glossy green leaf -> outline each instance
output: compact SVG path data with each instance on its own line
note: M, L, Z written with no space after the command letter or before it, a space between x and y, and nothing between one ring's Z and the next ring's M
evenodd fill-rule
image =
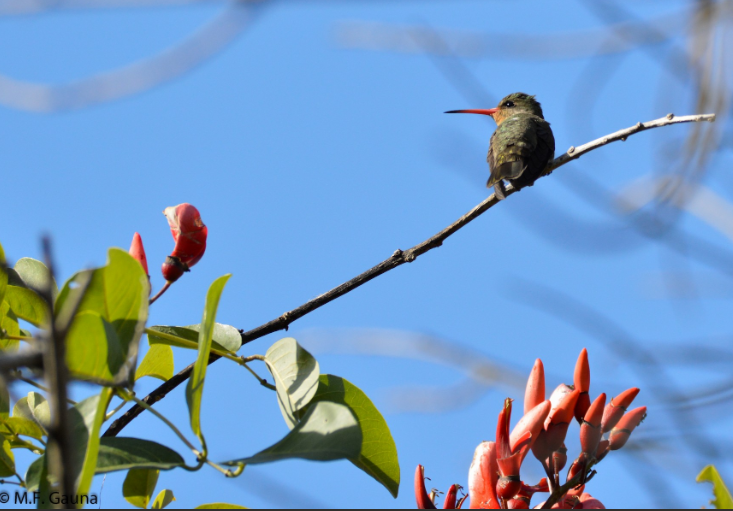
M50 277L48 269L43 263L37 260L29 258L22 258L14 265L14 270L19 277L23 281L23 286L33 290L42 295L47 288ZM52 296L55 297L58 293L58 288L56 282L52 280L51 284Z
M220 509L224 510L229 509L248 509L248 508L232 504L222 503L212 503L210 504L206 504L195 507L194 509L208 510L209 509Z
M206 451L206 446L200 423L200 414L204 382L209 361L213 334L219 302L225 286L231 275L225 275L216 280L210 287L207 295L198 341L198 356L194 366L193 372L186 389L186 398L190 414L191 430L196 434Z
M396 498L398 494L400 482L400 469L396 445L394 441L387 423L379 411L363 391L345 379L330 375L321 375L318 390L312 401L312 404L325 401L347 405L355 415L362 433L362 445L359 455L349 459L352 463L378 481Z
M14 456L9 441L3 437L2 440L2 445L0 448L0 477L8 477L12 476L16 473Z
M39 440L41 440L45 434L43 430L34 420L23 417L14 417L16 416L4 419L0 419L0 433L4 435L11 435L13 434L30 437Z
M295 458L317 461L328 461L357 458L360 453L362 445L362 436L361 429L353 413L347 405L323 401L309 407L302 420L281 441L251 457L226 463L226 465L234 466L240 463L249 464L259 464Z
M4 267L6 263L6 260L4 250L0 243L0 305L4 300L5 293L8 282L8 276L7 272Z
M99 395L90 397L74 406L70 411L69 421L72 435L75 441L74 446L75 450L72 462L72 467L78 467L76 474L76 493L80 495L88 495L96 470L100 441L100 430L105 418L107 409L113 393L113 389L104 387Z
M169 505L172 502L176 500L172 491L167 489L160 492L154 501L151 509L157 510L159 509L163 509Z
M136 370L135 380L148 376L156 378L163 381L167 381L174 376L174 356L172 348L166 345L158 344L152 345Z
M110 249L107 266L88 272L81 272L70 279L62 288L56 301L56 315L60 318L68 317L73 302L72 297L77 297L82 291L81 283L89 279L89 283L67 338L67 363L74 376L98 380L120 382L125 380L128 373L136 364L138 345L143 332L148 313L149 287L148 279L139 263L126 252L119 249Z
M18 318L25 320L37 327L45 328L49 322L50 312L47 302L43 300L39 294L32 290L27 288L10 285L8 285L6 291L5 300Z
M18 319L10 308L10 304L6 301L2 301L0 304L0 330L3 330L8 336L20 336L20 329ZM19 345L19 341L0 337L0 351L15 351Z
M159 344L188 349L198 349L198 341L200 328L201 324L184 327L164 326L154 326L149 328L148 338L151 345L155 345ZM242 340L241 334L237 329L231 326L215 323L212 339L212 348L217 350L234 354L240 349ZM179 338L189 342L177 342L176 338ZM158 332L162 335L157 335L151 332Z
M286 423L291 430L297 423L297 413L307 405L316 393L319 383L319 365L313 356L299 345L294 338L285 338L272 345L265 356L267 366L273 376L277 390L278 403Z
M713 491L715 499L710 502L716 509L733 509L733 497L723 481L719 473L715 467L711 465L704 468L697 478L697 483L708 482L713 484Z
M36 392L30 392L27 397L27 404L30 410L31 415L35 422L45 429L46 429L50 423L50 407L45 397Z
M127 502L136 507L146 509L150 503L151 499L159 478L159 471L147 469L131 469L128 473L123 484L123 496Z
M133 469L133 468L146 469L168 470L185 465L184 460L179 454L167 447L151 441L133 438L101 437L97 467L97 474Z

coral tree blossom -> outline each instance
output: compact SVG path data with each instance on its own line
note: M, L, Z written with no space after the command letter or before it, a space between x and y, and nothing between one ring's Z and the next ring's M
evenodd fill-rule
M602 503L585 492L585 487L597 473L593 468L604 459L609 452L623 448L633 432L646 417L646 407L626 411L640 392L637 388L630 389L607 402L606 393L591 399L588 353L584 348L580 355L575 368L573 385L560 384L547 400L543 362L537 359L530 375L525 393L524 414L510 433L513 400L506 399L498 419L495 442L483 442L477 447L468 474L468 494L461 499L457 496L460 486L452 484L444 501L443 509L460 509L467 498L471 509L529 509L535 493L550 492L550 497L536 507L559 509L605 509ZM567 462L566 437L574 418L580 425L580 455L570 466L565 481L561 483L561 474ZM415 476L415 490L418 509L435 509L436 490L428 494L425 485L424 467L419 464ZM533 487L521 480L521 468L530 450L548 476Z

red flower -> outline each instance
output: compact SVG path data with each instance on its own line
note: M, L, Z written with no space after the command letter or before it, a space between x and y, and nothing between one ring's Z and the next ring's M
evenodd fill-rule
M208 229L204 224L198 211L195 207L189 204L183 204L165 209L164 214L168 220L175 243L175 248L162 267L163 275L167 282L174 282L192 267L199 262L205 253Z
M414 483L417 505L417 509L436 509L436 508L433 502L430 498L425 487L424 467L422 465L418 465L415 475Z
M500 509L501 507L497 497L496 490L498 479L498 470L496 442L483 442L476 449L469 471L468 484L470 499L470 509Z

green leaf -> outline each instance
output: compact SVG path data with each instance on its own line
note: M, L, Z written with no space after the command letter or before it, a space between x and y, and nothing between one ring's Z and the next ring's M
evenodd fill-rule
M66 357L70 370L81 378L87 377L110 382L114 380L126 362L126 355L122 350L122 346L112 325L96 312L90 311L85 311L77 314L68 335L69 343ZM85 342L80 341L85 338Z
M155 326L148 328L148 332L149 344L154 345L159 344L188 349L198 349L198 341L200 328L201 324L184 327L164 326ZM240 332L234 327L217 323L214 327L212 342L212 349L227 352L234 354L240 349L242 340ZM183 339L188 342L178 342L177 338ZM161 333L161 335L157 335L151 332Z
M10 308L10 304L6 301L2 301L0 304L0 329L5 331L7 335L14 336L20 336L20 328L17 317ZM19 345L19 341L8 339L0 339L0 351L15 351Z
M154 501L151 509L157 510L159 509L163 509L169 505L172 502L176 500L172 491L167 489L160 492Z
M36 392L30 392L27 397L27 403L32 417L35 422L46 430L50 422L50 407L45 397Z
M38 490L45 465L45 454L33 461L27 470L25 478L28 493L29 492L34 492Z
M133 469L133 468L144 469L168 470L186 465L183 458L176 452L165 446L151 441L133 438L101 437L97 467L97 474Z
M231 275L225 275L216 280L210 287L207 296L198 341L198 356L194 366L193 372L186 389L186 398L190 414L191 430L196 434L206 452L206 444L201 429L200 416L202 397L206 372L208 366L214 328L219 302L225 286Z
M148 315L149 285L147 276L139 263L126 252L119 249L110 249L108 263L105 267L75 275L63 287L58 296L55 309L58 318L68 317L71 305L82 290L81 284L90 278L89 283L67 338L67 364L76 377L120 383L126 381L128 374L136 365L138 346Z
M294 338L285 338L272 345L265 356L267 366L273 376L277 390L278 403L286 423L291 430L297 423L297 413L309 403L318 390L319 372L319 365L313 356L299 345Z
M400 482L400 468L396 446L386 421L367 395L357 387L345 379L330 375L321 375L318 390L311 403L326 402L340 403L348 406L355 416L361 429L363 439L359 455L349 459L353 464L374 478L380 483L396 498L398 494Z
M72 460L72 467L78 466L76 480L76 495L87 495L91 487L92 481L95 474L99 450L101 425L104 421L107 409L113 394L113 388L103 388L100 394L89 398L74 406L70 411L69 423L71 428L71 433L75 441L74 445L75 449ZM77 464L73 463L77 459Z
M50 315L50 311L47 302L43 300L39 294L32 290L27 288L12 285L8 285L6 291L5 300L18 318L25 320L37 327L43 328L47 327Z
M74 440L74 448L69 459L64 461L65 465L73 474L77 494L88 494L91 487L92 480L96 470L97 456L99 448L99 431L105 415L106 409L112 394L112 389L106 388L99 395L93 396L81 402L69 409L68 423L70 430L70 434ZM42 482L41 474L45 463L41 457L29 467L27 475L29 488L39 486ZM38 419L38 411L48 407L48 403L44 400L40 401L37 393L31 393L28 397L27 405L36 412L34 416ZM23 406L18 410L23 412Z
M8 283L8 276L7 272L4 268L6 261L4 250L0 243L0 304L4 301L5 294Z
M198 506L194 509L208 510L209 509L248 509L248 508L232 504L222 503L214 503L210 504L206 504Z
M723 481L719 473L715 467L711 465L704 468L697 478L697 483L706 482L712 483L715 499L710 502L717 509L733 509L733 499L730 492Z
M34 420L16 416L5 419L0 419L2 422L0 425L0 433L4 435L12 435L12 433L33 438L39 440L43 439L44 432L38 424Z
M319 402L310 407L303 418L286 437L274 445L249 458L227 462L226 465L233 466L240 464L259 464L295 458L317 461L329 461L355 458L359 456L362 444L362 433L356 418L351 410L346 405L328 402Z
M127 502L136 507L146 509L150 503L151 499L159 478L159 471L147 469L131 469L128 473L123 484L123 496Z
M0 449L0 477L9 477L15 475L15 464L14 455L11 449L10 442L3 437L2 440L2 446Z
M167 381L174 376L174 355L171 347L164 345L152 345L136 371L135 380L148 376L156 378L163 381Z
M38 294L42 294L46 290L50 276L48 269L43 263L37 260L29 258L21 258L15 265L14 270L23 283L22 287L26 287L37 292ZM52 296L55 297L58 293L58 288L56 282L51 281Z

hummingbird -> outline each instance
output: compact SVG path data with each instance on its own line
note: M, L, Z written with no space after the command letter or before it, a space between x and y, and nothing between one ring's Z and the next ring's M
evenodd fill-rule
M445 112L451 114L458 113L477 114L491 116L496 122L498 127L491 138L488 156L490 175L487 185L488 188L494 187L496 197L499 201L505 199L505 187L503 181L507 180L518 190L526 186L532 186L554 159L555 147L555 140L550 124L545 120L541 106L534 96L523 93L515 93L503 98L497 108L485 110L461 110Z

